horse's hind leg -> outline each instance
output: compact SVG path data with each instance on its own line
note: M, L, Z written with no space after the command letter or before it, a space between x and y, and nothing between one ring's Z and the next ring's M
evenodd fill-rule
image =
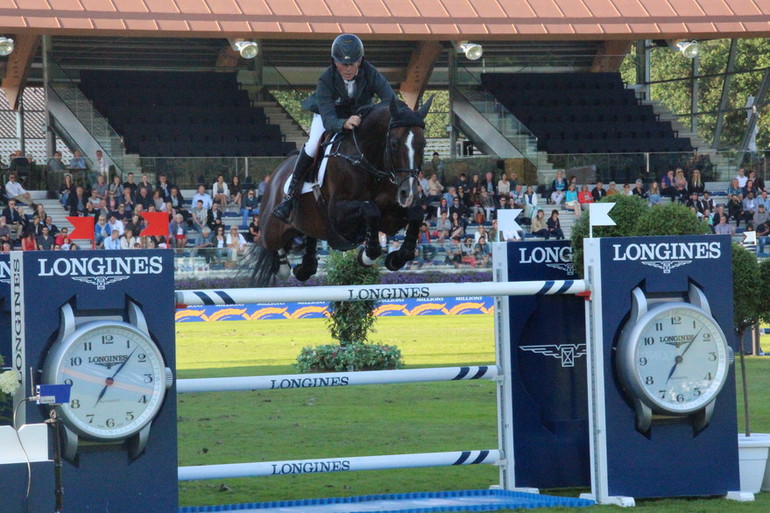
M409 219L404 240L399 250L388 254L385 260L385 267L392 271L396 271L400 269L408 262L414 259L416 251L416 245L420 227L423 217L422 209L418 207L413 207L409 209L408 217Z
M288 255L284 248L277 250L278 258L278 267L276 271L276 277L282 280L287 279L290 275L290 268L288 260Z
M379 241L379 232L381 221L381 213L379 208L375 202L367 201L362 203L361 208L361 212L366 224L366 230L365 247L359 251L358 262L367 267L373 265L378 257L382 254L382 248Z
M304 282L316 273L318 265L317 254L317 239L309 237L307 237L305 251L301 263L294 267L293 274L298 281Z

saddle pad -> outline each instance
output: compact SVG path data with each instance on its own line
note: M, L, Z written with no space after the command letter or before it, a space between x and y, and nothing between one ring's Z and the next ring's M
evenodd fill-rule
M302 187L301 194L312 192L313 189L316 185L321 186L324 180L328 157L332 150L333 144L329 144L324 147L324 156L321 160L319 167L317 178L317 181L311 182L304 182ZM288 194L289 183L292 175L289 175L284 184L284 194ZM332 137L331 141L333 141L341 134L337 133ZM305 151L301 149L300 151Z

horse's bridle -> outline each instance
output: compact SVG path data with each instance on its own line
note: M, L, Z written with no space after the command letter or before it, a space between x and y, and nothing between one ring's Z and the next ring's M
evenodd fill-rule
M336 151L330 152L329 157L337 157L345 160L355 166L361 168L372 175L377 181L387 179L396 186L399 182L397 175L402 174L407 174L414 177L418 176L419 170L408 168L396 168L394 164L394 159L389 142L391 130L395 127L390 121L386 132L385 139L383 160L388 168L384 170L379 169L370 163L361 150L356 135L356 129L351 130L354 145L358 154L354 157L347 154Z

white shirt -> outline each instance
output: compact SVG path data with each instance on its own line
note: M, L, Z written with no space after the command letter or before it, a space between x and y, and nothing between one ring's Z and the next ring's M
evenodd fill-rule
M344 81L347 91L349 97L352 98L354 97L355 89L355 79L351 80L342 80Z
M743 188L744 187L745 187L748 180L747 176L736 175L735 177L738 181L739 187Z
M213 203L211 196L204 192L203 194L197 193L193 196L191 205L192 204L194 208L197 207L198 200L203 200L203 206L206 210L210 209Z
M107 250L120 250L121 248L121 237L120 237L113 239L114 238L105 239L104 242L104 249Z
M122 236L124 232L124 225L122 221L120 220L116 220L114 224L108 223L110 227L110 232L117 229L120 236L121 235Z
M95 159L95 170L107 176L109 171L109 162L104 157Z
M23 188L21 184L15 181L9 181L5 184L6 193L7 197L12 198L27 193L27 191Z
M239 249L241 249L246 245L246 241L242 234L238 233L238 245ZM228 233L226 237L226 243L229 247L232 243L232 234Z

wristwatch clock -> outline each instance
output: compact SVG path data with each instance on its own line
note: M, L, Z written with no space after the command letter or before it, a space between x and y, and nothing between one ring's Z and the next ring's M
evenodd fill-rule
M669 298L660 300L648 299L639 287L632 291L632 308L631 317L623 329L617 347L616 364L621 385L633 403L636 413L636 429L646 434L656 418L690 418L694 432L698 433L708 425L718 395L725 383L730 365L734 364L734 356L723 331L712 316L706 297L698 287L691 284L688 291L689 302Z
M79 444L126 444L131 460L141 454L148 439L152 422L162 406L166 391L173 383L172 371L166 367L161 353L149 333L145 319L140 307L132 301L128 301L128 322L124 322L122 316L77 318L70 304L60 307L61 320L58 336L45 358L42 377L45 384L71 384L70 402L56 407L65 427L64 457L70 460L76 459Z

